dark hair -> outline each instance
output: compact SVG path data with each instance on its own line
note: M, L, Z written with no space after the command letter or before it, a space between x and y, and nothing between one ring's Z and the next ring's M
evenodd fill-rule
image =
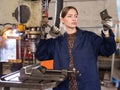
M78 15L78 11L75 7L71 6L68 6L62 9L60 17L64 18L70 9L74 9L77 13Z

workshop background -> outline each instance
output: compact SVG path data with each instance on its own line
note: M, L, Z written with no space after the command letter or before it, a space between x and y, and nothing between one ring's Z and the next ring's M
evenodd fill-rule
M107 9L109 15L112 16L113 21L113 25L112 29L114 30L117 47L117 51L111 56L109 57L105 57L99 56L98 65L99 72L101 83L102 90L120 90L119 82L120 80L120 69L119 71L120 63L120 25L119 14L118 10L119 10L118 6L119 0L0 0L0 30L1 30L6 26L12 26L16 30L19 32L14 38L17 43L17 45L15 42L16 47L15 47L17 52L13 52L17 55L14 58L5 60L0 60L0 76L6 75L10 73L15 72L23 67L29 65L38 64L42 64L45 62L40 62L36 60L34 55L35 51L35 44L37 43L37 39L41 34L42 38L44 38L46 34L50 29L53 25L58 25L59 21L57 23L56 21L60 17L56 15L60 13L60 12L56 10L69 5L73 6L77 8L79 12L78 23L78 27L83 28L81 29L89 30L98 34L99 35L102 29L102 27L100 13L102 10ZM6 87L1 86L0 90L43 90L41 89L24 88L16 87L14 85L10 89L7 85ZM47 85L45 89L46 90L52 90L52 86L47 88ZM3 55L1 55L2 51L0 48L0 59ZM22 8L21 10L19 9Z

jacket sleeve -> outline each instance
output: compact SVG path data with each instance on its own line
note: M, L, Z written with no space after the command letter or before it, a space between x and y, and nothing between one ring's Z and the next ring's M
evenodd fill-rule
M41 39L36 47L36 51L35 56L38 60L44 60L53 59L54 49L55 42L54 41L56 40L52 39L48 39L48 40Z
M93 41L95 41L95 45L97 48L99 56L100 55L105 56L109 56L113 54L116 50L116 44L115 40L114 36L115 38L114 34L110 28L109 32L110 36L109 37L105 37L104 33L102 33L102 37L98 39L101 39L99 40L97 39ZM95 39L95 38L94 37L94 39Z

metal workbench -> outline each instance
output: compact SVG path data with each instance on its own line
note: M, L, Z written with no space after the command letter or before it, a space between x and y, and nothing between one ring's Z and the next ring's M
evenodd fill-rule
M20 70L15 72L10 73L1 77L0 80L0 87L3 87L4 89L5 90L10 90L10 87L22 88L33 89L37 89L42 90L50 88L54 88L55 87L59 84L66 79L67 74L67 70L48 70L38 65L31 65L24 67Z
M56 86L60 83L56 81L45 81L37 82L39 81L34 82L36 81L26 82L21 82L19 79L20 72L18 71L11 73L2 77L1 78L0 82L0 86L4 88L4 90L10 90L10 87L23 88L28 88L35 89L44 90L45 89L57 87Z
M5 90L10 90L10 87L24 88L31 89L37 89L42 90L56 87L57 86L62 82L68 77L68 74L73 73L79 74L78 73L80 72L76 70L65 70L67 69L59 70L50 70L42 67L38 64L39 65L31 65L24 67L20 70L9 74L5 75L0 78L0 87L3 87L4 89Z

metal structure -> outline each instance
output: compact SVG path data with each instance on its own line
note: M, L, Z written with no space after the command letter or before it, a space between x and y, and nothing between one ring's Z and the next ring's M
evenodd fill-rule
M43 67L38 64L34 64L36 65L31 65L23 67L20 71L17 71L9 74L2 77L1 78L0 82L0 86L4 87L4 90L10 90L10 87L26 88L38 89L42 90L50 88L53 88L57 86L63 81L67 78L67 76L71 73L79 74L80 72L76 70L70 70L72 71L64 69L62 70L50 70L49 68L49 70Z

